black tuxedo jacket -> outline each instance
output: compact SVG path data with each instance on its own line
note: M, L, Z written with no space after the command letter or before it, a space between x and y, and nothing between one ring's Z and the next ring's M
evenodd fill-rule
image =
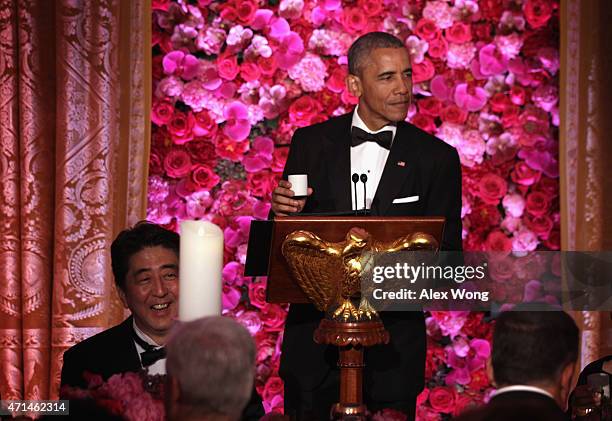
M467 412L454 420L459 421L508 421L512 420L531 421L569 421L569 418L552 398L540 393L525 391L513 391L494 396L488 404L480 408Z
M119 325L99 333L75 345L64 353L61 377L61 386L67 385L82 388L87 388L87 384L83 376L84 371L101 375L105 380L115 374L129 372L139 372L142 368L139 356L133 340L132 328L133 318L129 317ZM243 412L242 420L257 420L265 414L260 396L253 390L252 398Z
M461 250L461 170L458 154L453 147L409 124L400 122L371 207L373 215L390 216L446 216L442 248L446 250ZM313 188L313 193L308 198L302 213L352 211L351 188L350 139L352 119L351 113L311 126L299 129L294 134L283 175L285 179L291 174L308 174L308 186ZM423 389L426 340L424 317L421 312L387 312L381 316L391 335L391 343L387 346L377 346L366 350L366 366L364 381L367 396L374 402L411 400ZM285 383L286 396L293 387L303 390L314 390L336 364L337 354L333 348L315 344L312 338L314 331L323 315L311 305L298 305L292 304L286 322L281 359L280 373ZM394 199L418 195L419 201L397 204L392 203Z

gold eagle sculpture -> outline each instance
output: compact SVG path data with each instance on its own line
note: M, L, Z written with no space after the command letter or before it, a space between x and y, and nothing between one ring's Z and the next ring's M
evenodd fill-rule
M438 243L433 236L419 232L403 236L391 242L381 242L374 240L368 232L360 228L352 228L347 233L344 241L330 242L322 239L312 232L300 230L289 233L282 244L282 253L289 266L290 272L301 288L318 310L326 312L331 319L345 322L378 319L377 313L361 292L361 281L364 271L376 253L390 253L411 250L437 250ZM351 300L359 300L359 306L355 306Z

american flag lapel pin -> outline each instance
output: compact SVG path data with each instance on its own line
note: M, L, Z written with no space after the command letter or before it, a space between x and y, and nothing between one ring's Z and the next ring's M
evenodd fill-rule
M405 161L399 161L398 160L397 165L401 167L405 167L406 165Z

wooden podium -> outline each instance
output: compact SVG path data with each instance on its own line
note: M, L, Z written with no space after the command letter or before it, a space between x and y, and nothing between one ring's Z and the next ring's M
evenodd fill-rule
M309 232L326 241L336 243L343 241L351 229L359 228L367 232L375 240L385 242L391 242L404 236L420 233L433 238L437 248L442 241L444 222L444 217L366 217L344 216L292 216L290 217L277 217L273 222L265 221L268 226L266 230L259 229L257 236L249 239L249 249L245 274L249 276L268 275L267 294L267 301L271 303L310 303L310 299L291 273L290 267L282 251L283 244L288 237L298 231ZM354 420L365 419L366 408L363 403L362 392L363 348L369 346L389 343L389 335L380 320L346 321L331 320L328 314L321 322L313 337L316 343L333 345L339 347L340 391L339 395L340 401L332 407L330 416L333 420L348 417ZM262 265L258 259L265 259L267 254L268 265ZM252 226L251 231L252 236L254 231Z

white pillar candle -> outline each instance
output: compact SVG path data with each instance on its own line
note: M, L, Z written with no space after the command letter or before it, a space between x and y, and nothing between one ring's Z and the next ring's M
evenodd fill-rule
M222 230L213 223L206 221L183 221L180 226L179 303L179 320L184 321L191 321L202 317L214 315L221 315L222 305L222 277L224 244L223 240L224 236Z

